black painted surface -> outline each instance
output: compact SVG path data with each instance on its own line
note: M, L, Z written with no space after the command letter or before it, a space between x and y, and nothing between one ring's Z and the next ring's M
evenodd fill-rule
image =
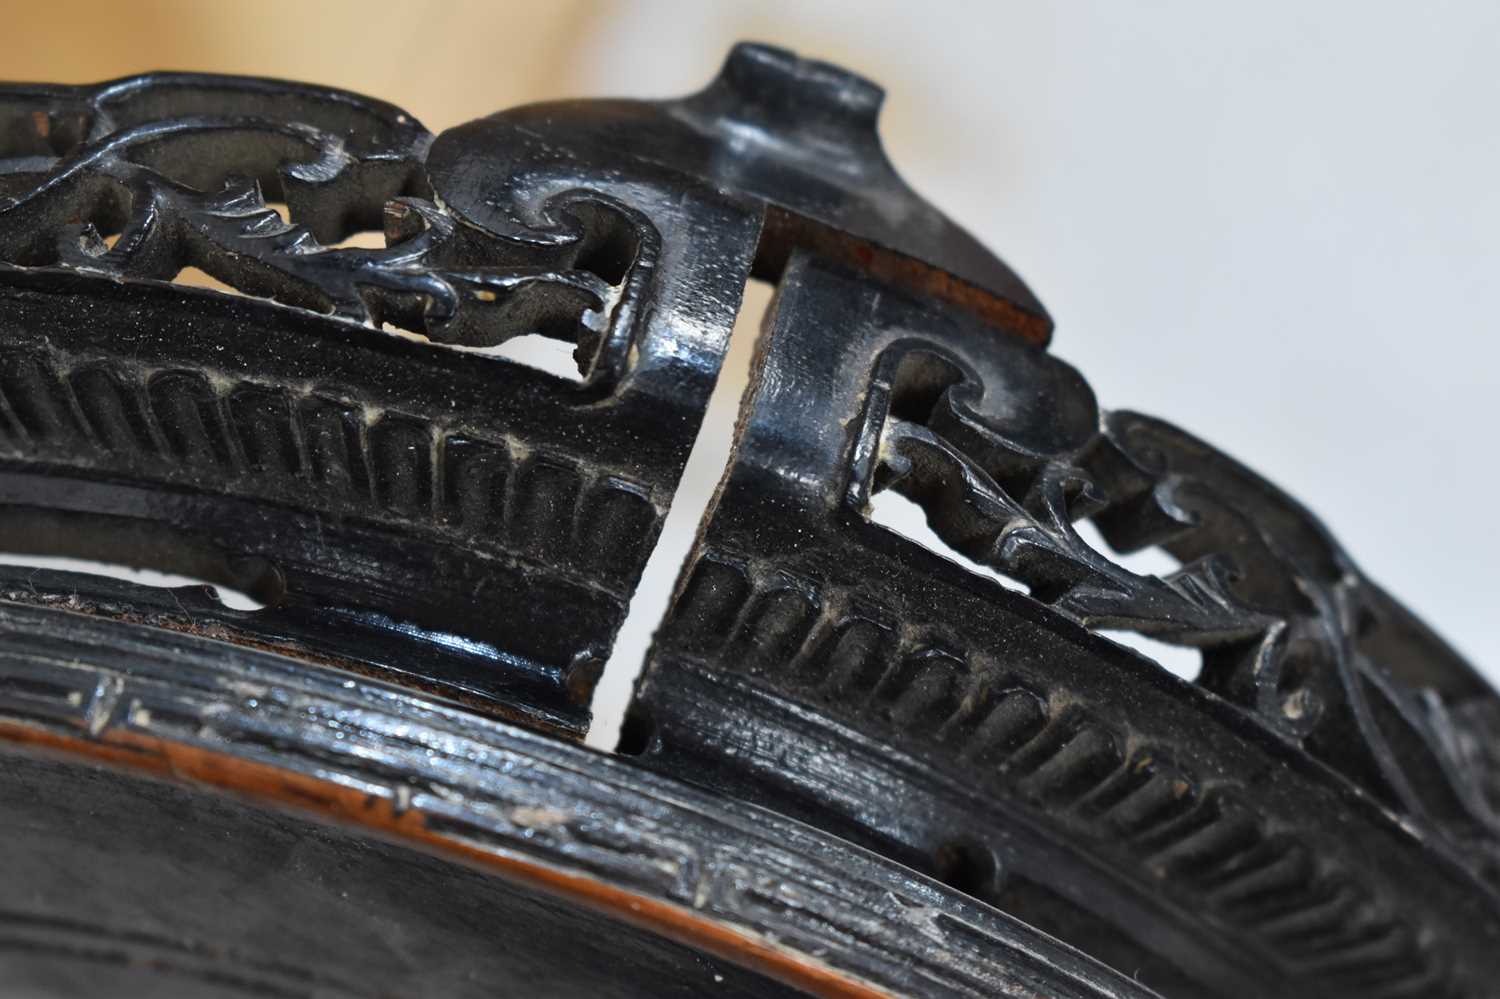
M462 848L467 856L513 861L627 895L611 907L665 904L688 923L732 935L775 943L794 964L814 962L829 975L867 981L882 994L980 999L997 994L1075 999L1144 997L1146 992L1033 929L884 858L778 814L650 773L634 763L483 718L426 696L295 660L69 610L0 604L0 722L124 755L118 772L60 773L68 815L88 811L90 796L117 803L136 793L128 769L132 755L154 764L163 753L183 779L206 778L185 761L209 753L223 790L272 793L234 768L241 763L289 789L276 806L240 809L221 805L217 796L145 790L140 795L187 802L159 822L155 806L90 825L61 822L39 836L24 835L29 815L51 815L49 781L26 781L12 788L17 835L10 859L25 876L3 883L20 929L46 930L44 916L89 924L112 904L70 886L114 878L141 908L121 919L177 925L180 884L156 885L161 864L178 864L181 878L222 885L219 865L233 870L229 888L192 901L183 933L208 925L272 927L293 937L288 954L317 954L316 942L343 929L298 899L333 884L367 855L387 856L375 840L395 832L381 817L400 818L409 836L427 835L425 850ZM554 982L586 982L599 971L575 956L597 941L600 955L635 939L582 914L584 942L517 932L489 937L491 916L473 920L472 932L498 946L524 950L523 967L547 965ZM453 932L442 910L415 907L389 911L363 946L386 948L407 938ZM287 852L298 857L304 839L338 845L287 876L308 878L308 887L279 883ZM499 928L527 914L531 892L519 892L513 916L507 888L489 890ZM344 833L322 833L295 814L299 806L350 824ZM621 994L651 996L657 979L648 974L620 980ZM397 950L402 961L439 961L439 952ZM326 804L341 788L358 804L330 812ZM503 880L515 867L491 866L479 881ZM380 903L385 882L374 872L368 898ZM221 969L234 955L212 951L204 961ZM214 906L244 909L216 917ZM231 863L220 853L247 850ZM119 850L97 848L118 838Z
M255 79L160 73L91 87L5 85L0 97L0 548L151 565L251 590L267 607L233 612L202 588L166 592L42 571L0 573L0 704L11 722L100 743L129 732L369 785L394 801L422 800L444 827L722 917L899 993L1099 995L1238 996L1486 996L1500 973L1500 701L1473 669L1365 575L1326 529L1293 498L1203 442L1151 416L1102 409L1080 372L1045 352L1053 321L1012 269L899 181L875 133L880 88L848 72L763 46L739 46L708 89L677 101L573 101L509 110L434 136L397 108L340 91ZM633 703L623 763L561 745L585 732L593 687L676 488L751 274L779 285L723 486L703 525ZM947 545L1019 584L1007 589L870 522L869 503L884 488L916 501ZM557 799L617 823L581 848L582 817L544 836L493 811L499 787L511 808ZM485 355L486 348L532 333L574 344L578 382ZM1124 628L1202 651L1202 675L1185 682L1100 634ZM1154 545L1182 563L1163 578L1132 573L1113 555ZM328 930L264 892L246 918L284 913L309 939ZM265 674L304 701L247 697L233 685ZM185 266L205 270L235 293L172 285ZM160 834L198 850L201 829L187 820ZM385 231L384 249L335 245L372 227ZM103 868L80 831L75 875ZM729 828L756 860L744 864L719 849ZM412 750L461 732L465 753ZM1073 526L1087 518L1113 549L1095 550ZM244 811L235 820L252 830L280 813ZM566 962L568 932L538 945ZM518 780L491 758L558 782Z
M0 925L6 996L69 999L88 997L238 996L527 997L765 997L797 994L730 964L465 867L343 830L188 788L7 753L0 757L0 801L5 849L0 852L0 882L6 886Z

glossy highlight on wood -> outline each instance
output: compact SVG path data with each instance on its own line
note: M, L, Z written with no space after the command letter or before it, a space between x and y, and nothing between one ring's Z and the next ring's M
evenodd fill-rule
M91 86L0 86L0 550L145 566L243 590L264 606L232 609L207 585L162 590L78 573L0 566L0 793L19 818L0 910L0 961L48 996L129 967L128 996L181 987L225 994L345 995L378 986L413 995L699 995L1167 997L1479 997L1500 974L1500 702L1478 673L1380 587L1301 503L1207 443L1153 416L1102 407L1081 371L1050 352L1054 321L1014 270L904 184L879 143L880 87L841 68L747 43L702 92L671 100L579 100L511 109L434 135L397 107L337 90L252 78L157 73ZM775 284L729 460L636 687L619 753L582 748L596 685L678 489L750 279ZM889 489L918 505L952 560L876 523L871 501ZM579 376L565 379L502 357L494 348L535 334L569 345ZM1198 651L1203 669L1190 681L1111 640L1125 630ZM1178 569L1142 575L1121 555L1158 547ZM120 856L96 849L91 807L119 830Z

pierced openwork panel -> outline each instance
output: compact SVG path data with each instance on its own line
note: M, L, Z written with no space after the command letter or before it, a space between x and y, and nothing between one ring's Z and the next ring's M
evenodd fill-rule
M1166 996L1483 996L1500 971L1496 697L1471 667L1364 575L1311 512L1205 442L1153 417L1101 407L1080 372L1048 351L1052 319L1013 270L904 185L879 146L879 88L842 70L760 46L740 46L706 90L680 100L570 102L514 109L433 136L398 108L347 93L273 81L164 73L90 87L0 87L0 548L168 568L250 591L265 607L231 610L207 588L161 591L58 572L0 568L0 624L26 639L0 657L0 736L145 764L241 791L255 783L214 755L318 784L314 808L432 849L580 874L672 913L671 932L761 933L786 945L734 943L800 987L835 972L894 994L1136 996L1122 968ZM536 734L582 736L592 695L697 435L748 280L776 284L730 459L636 690L621 755L609 760ZM885 489L916 502L952 559L873 522L871 501ZM579 378L558 378L497 354L506 341L535 334L571 345ZM1125 630L1200 651L1201 673L1184 680L1108 637ZM1132 572L1121 555L1156 546L1181 566L1162 576ZM740 866L713 837L754 850L758 868ZM134 659L111 666L108 635Z

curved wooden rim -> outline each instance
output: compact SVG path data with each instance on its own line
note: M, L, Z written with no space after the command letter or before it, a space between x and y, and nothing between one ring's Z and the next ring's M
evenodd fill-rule
M745 930L706 918L683 907L597 880L444 835L429 828L421 809L397 810L393 803L323 779L160 738L116 731L103 733L96 739L80 738L10 720L0 719L0 741L32 747L169 779L200 784L304 812L324 820L359 825L391 839L464 862L728 961L823 999L899 999L892 994Z

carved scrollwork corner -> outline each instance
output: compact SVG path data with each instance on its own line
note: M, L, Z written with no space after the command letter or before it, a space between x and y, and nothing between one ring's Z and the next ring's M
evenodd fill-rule
M639 294L640 281L625 280L634 267L649 267L658 237L648 221L628 209L576 192L547 207L543 217L567 219L568 225L549 224L545 237L523 227L505 239L462 224L436 202L424 163L434 138L411 117L387 105L352 95L263 81L180 74L157 74L86 88L12 88L0 94L0 132L11 138L0 179L0 259L19 266L60 266L119 279L172 280L187 267L196 268L240 292L378 327L387 324L443 344L488 348L527 332L576 342L584 375L617 380L626 350L617 350L600 365L598 353L622 297ZM362 229L383 232L385 248L344 247L338 244Z
M1273 732L1309 750L1406 813L1455 826L1455 833L1500 831L1474 793L1476 779L1433 714L1484 689L1470 667L1370 583L1311 513L1253 472L1167 423L1129 411L1104 412L1073 368L1048 356L1007 358L1003 382L981 383L973 365L929 340L915 339L889 345L874 363L847 501L863 510L872 491L891 487L921 505L936 534L964 556L1023 584L1032 596L1092 630L1131 631L1202 652L1201 686L1244 708ZM1085 541L1073 525L1089 518L1117 553L1158 545L1182 565L1167 576L1140 575ZM1404 632L1399 643L1374 637L1394 629Z
M1427 995L1448 974L1418 914L1369 923L1368 912L1392 913L1397 886L1364 880L1370 840L1298 819L1294 774L1337 773L1351 806L1442 854L1468 879L1492 879L1495 826L1477 787L1484 773L1445 713L1495 699L1472 670L1370 582L1310 513L1268 482L1172 425L1128 411L1103 411L1077 370L1022 338L1002 336L970 316L867 283L867 275L809 253L791 262L761 344L764 371L744 403L734 458L640 687L638 709L656 732L648 757L673 772L713 766L713 780L751 794L771 787L802 806L810 820L863 828L870 844L936 870L952 838L1004 844L1000 863L1016 874L1012 903L1055 914L1054 932L1069 933L1089 893L1039 870L1041 852L1016 830L1031 820L1060 824L1111 854L1115 872L1142 871L1150 892L1168 886L1183 906L1233 926L1269 966L1328 990L1354 988L1355 939L1399 937L1390 959L1414 970L1391 995ZM907 798L860 781L871 760L847 732L877 733L957 784L916 801L892 771L885 778ZM1018 592L926 551L871 519L871 498L889 488L917 503L934 533L956 553L1021 585ZM1201 651L1204 666L1190 683L1107 639L1124 629ZM1199 757L1201 744L1252 730L1264 761L1241 770ZM1158 545L1181 566L1162 577L1132 572L1118 554ZM1329 953L1263 928L1279 920L1328 926ZM841 330L819 365L808 363L805 330ZM705 719L704 702L729 698L741 716ZM782 775L776 760L808 758L815 774ZM1076 525L1092 521L1111 550L1095 548ZM1200 944L1177 938L1171 951L1179 962Z

